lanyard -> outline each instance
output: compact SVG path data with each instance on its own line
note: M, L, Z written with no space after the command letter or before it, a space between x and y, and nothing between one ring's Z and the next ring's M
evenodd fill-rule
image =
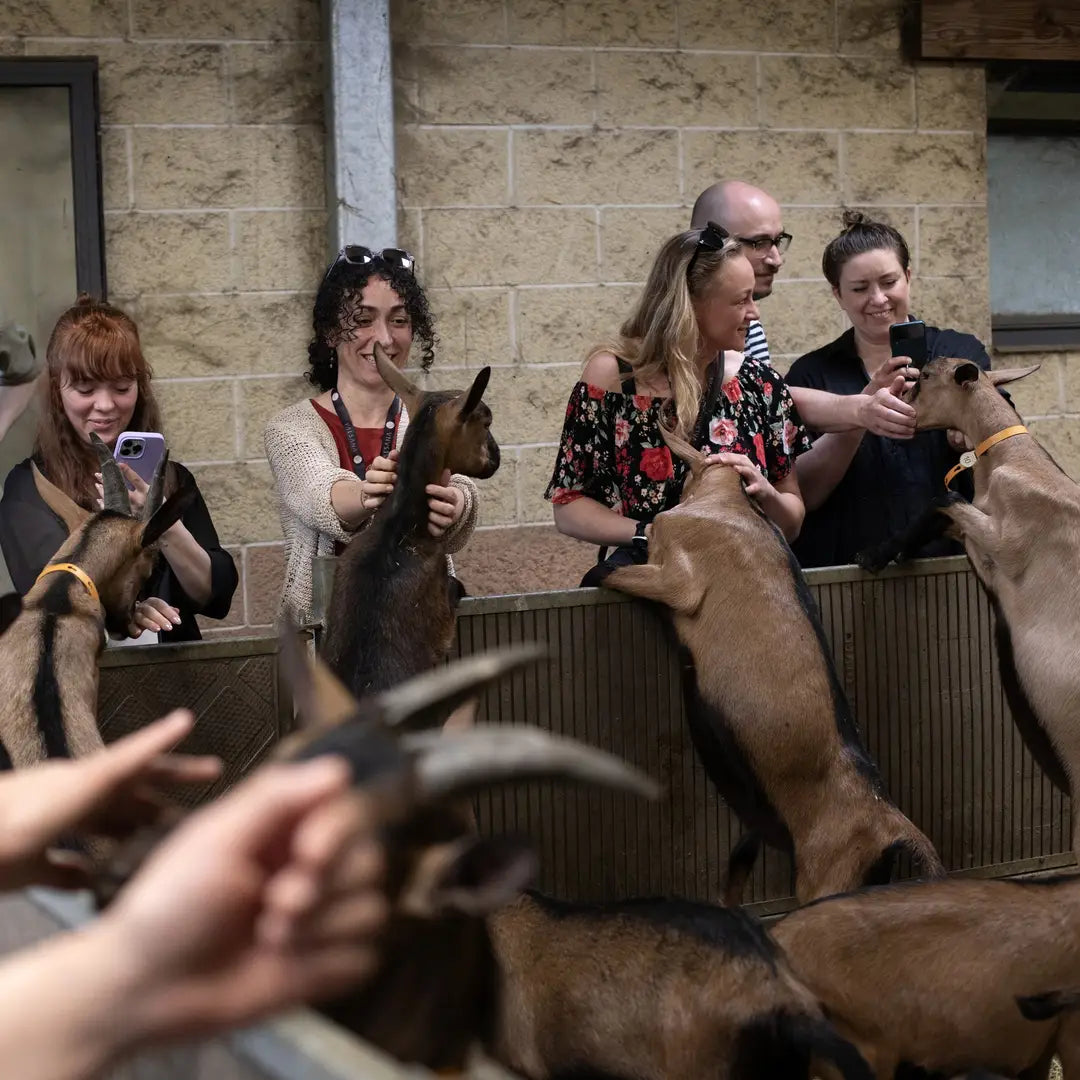
M353 470L360 479L364 479L366 475L366 465L360 452L355 428L338 391L334 389L331 393L331 400L344 429L352 460ZM388 410L384 427L380 453L382 457L387 457L394 446L396 430L400 413L400 399L395 395Z

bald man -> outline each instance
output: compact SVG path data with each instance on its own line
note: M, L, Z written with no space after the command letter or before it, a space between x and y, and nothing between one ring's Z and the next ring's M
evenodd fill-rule
M710 220L723 227L735 239L740 241L755 273L754 300L761 300L772 292L775 275L783 265L783 257L793 238L783 230L781 208L774 198L762 189L740 180L725 180L712 185L700 193L693 207L690 228L704 228ZM838 395L815 389L788 385L801 419L816 434L836 433L862 428L880 436L908 438L914 435L914 409L885 388L874 394ZM752 323L746 337L744 355L766 363L771 363L765 332L760 322ZM824 454L826 450L814 448L808 454Z

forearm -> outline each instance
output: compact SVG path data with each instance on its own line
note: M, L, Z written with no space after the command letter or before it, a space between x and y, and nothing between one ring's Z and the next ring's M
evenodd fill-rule
M210 555L198 542L182 522L178 522L163 535L160 545L161 551L185 593L198 605L202 606L209 602L213 593Z
M362 483L357 479L342 479L332 485L330 492L330 505L344 528L349 531L355 531L373 513L372 509L363 505L362 498Z
M761 499L760 506L767 516L781 531L789 542L794 540L799 534L805 515L805 506L801 495L787 491L778 491L774 489L770 494Z
M829 498L848 470L865 433L861 428L850 432L827 434L818 439L810 450L798 457L796 461L796 471L806 510L816 510Z
M479 514L479 494L477 486L473 480L467 476L455 474L451 479L451 485L461 491L464 501L461 517L447 530L447 552L453 554L459 551L465 546L475 529Z
M789 390L801 418L808 428L821 433L844 432L863 427L860 394L841 395L806 387L788 385Z
M622 515L591 498L583 497L568 503L553 505L555 525L559 532L574 538L599 545L620 545L630 543L637 527L636 520Z
M80 932L62 934L0 961L0 1059L4 1064L4 1074L22 1080L82 1080L98 1076L135 1046L139 1039L132 1012L139 998L126 958L109 949L94 925Z

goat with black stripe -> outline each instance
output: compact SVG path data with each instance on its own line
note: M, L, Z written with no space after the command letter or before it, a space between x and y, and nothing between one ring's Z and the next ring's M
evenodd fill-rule
M90 435L101 463L105 508L95 514L77 505L34 468L34 482L43 500L67 525L71 533L24 598L9 594L2 601L3 635L0 639L0 767L26 767L45 758L84 756L103 746L97 725L98 659L107 633L126 637L138 596L153 567L156 541L182 515L196 493L193 485L182 486L163 502L166 455L158 466L140 518L132 515L125 482L106 445L95 435Z

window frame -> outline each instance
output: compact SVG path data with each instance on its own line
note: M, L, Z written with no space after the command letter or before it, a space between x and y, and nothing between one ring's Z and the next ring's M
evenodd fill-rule
M60 87L68 90L71 149L76 281L77 289L103 298L107 296L100 140L100 111L97 57L5 57L0 60L0 87Z

